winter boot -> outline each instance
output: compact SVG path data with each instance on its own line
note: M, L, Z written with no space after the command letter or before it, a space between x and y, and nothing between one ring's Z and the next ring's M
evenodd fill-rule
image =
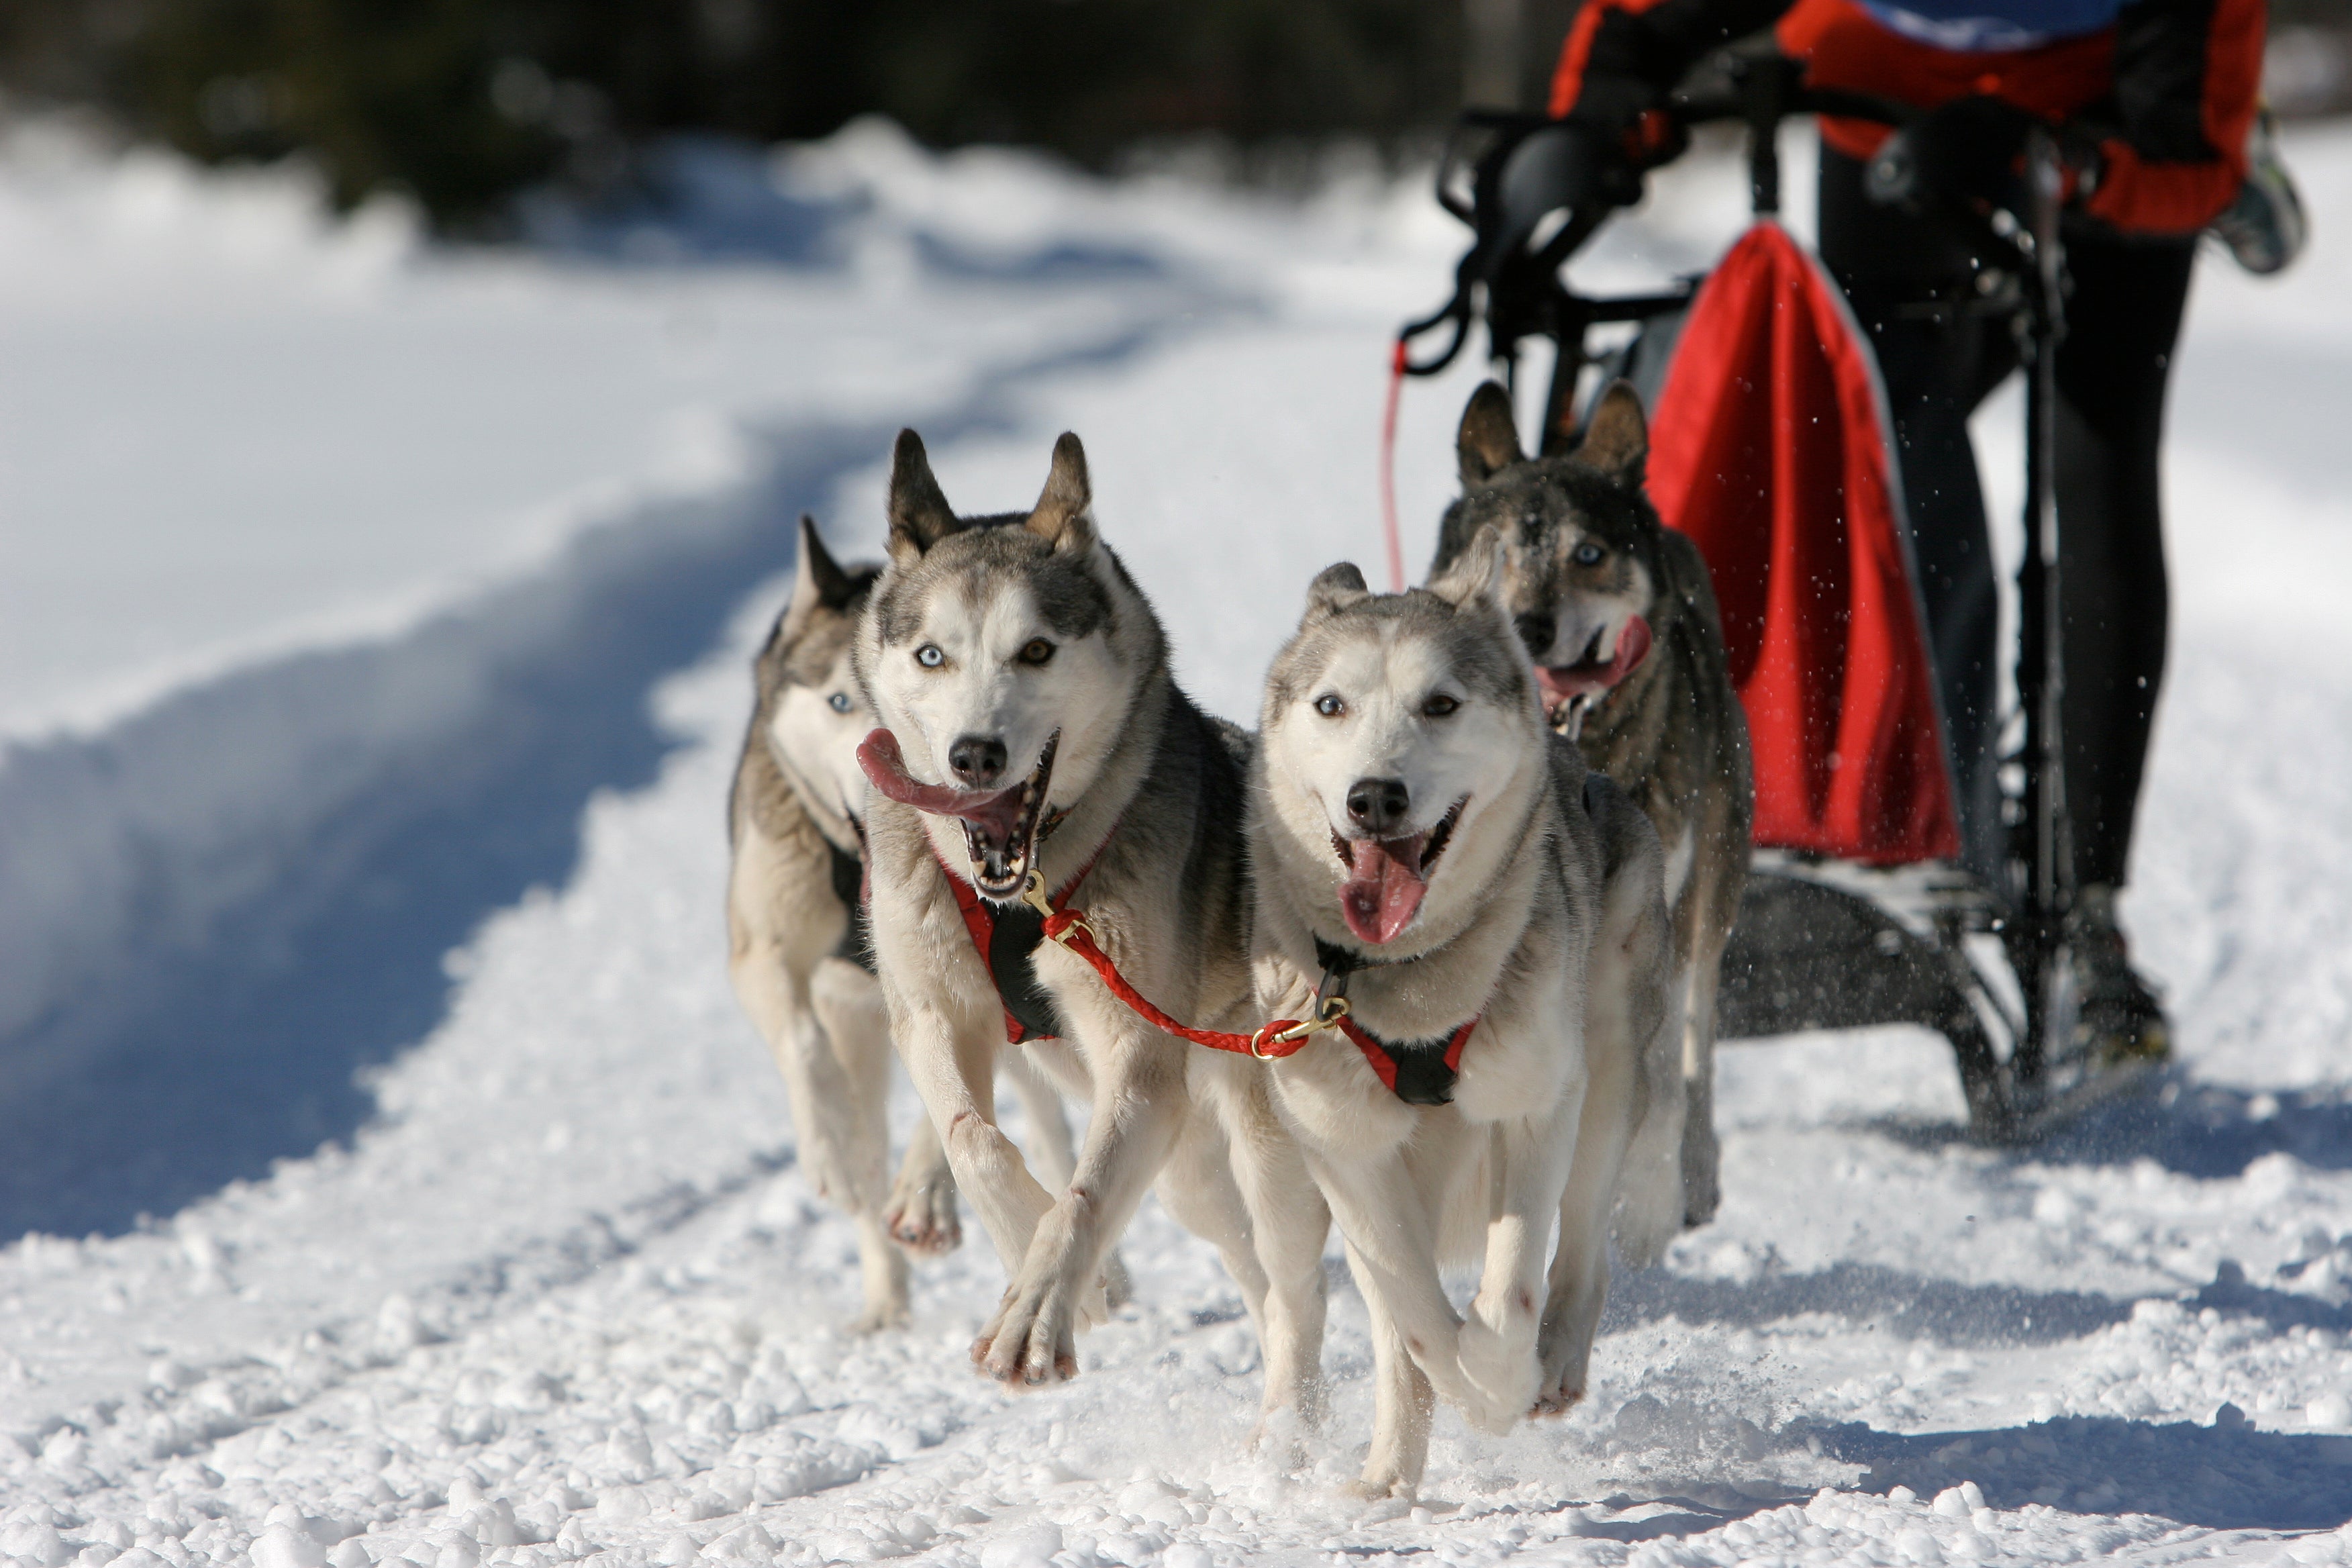
M2266 107L2260 110L2249 133L2247 150L2248 173L2232 204L2210 222L2207 232L2221 242L2242 268L2253 274L2265 276L2281 271L2298 257L2308 239L2308 223L2296 187L2279 153L2273 117Z
M2094 1074L2119 1068L2159 1064L2170 1057L2169 1025L2152 985L2131 966L2126 942L2116 920L2116 889L2102 883L2080 889L2066 924L2067 947L2074 972L2077 1013L2075 1037L2084 1068Z

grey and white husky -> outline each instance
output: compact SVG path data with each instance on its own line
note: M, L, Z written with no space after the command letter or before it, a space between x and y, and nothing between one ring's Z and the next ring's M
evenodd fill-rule
M1585 760L1622 787L1647 814L1666 849L1666 896L1673 922L1675 980L1684 1022L1682 1058L1687 1105L1682 1155L1685 1223L1696 1226L1713 1218L1720 1197L1713 1107L1717 1001L1721 957L1738 910L1752 849L1753 771L1745 714L1730 678L1720 616L1706 564L1689 537L1665 528L1643 491L1648 435L1637 394L1620 381L1599 398L1580 446L1563 455L1529 458L1521 454L1507 394L1490 382L1474 393L1462 418L1458 445L1464 494L1445 516L1433 572L1444 571L1485 528L1496 530L1507 548L1507 602L1532 654L1554 722L1580 742Z
M1023 897L1033 885L1058 909L1076 909L1129 984L1175 1018L1202 1028L1248 1028L1252 1000L1245 944L1249 894L1241 839L1247 736L1206 717L1173 683L1161 624L1097 529L1081 443L1062 436L1041 498L1029 512L959 518L939 488L913 431L898 438L888 497L890 560L859 626L857 673L882 725L866 744L872 933L895 1042L945 1142L957 1181L995 1243L1011 1284L971 1352L988 1374L1016 1388L1075 1376L1074 1334L1103 1315L1103 1260L1149 1186L1181 1224L1217 1245L1262 1335L1268 1408L1312 1411L1323 1314L1320 1202L1265 1208L1303 1235L1272 1238L1252 1229L1265 1191L1312 1191L1275 1118L1264 1078L1248 1058L1198 1047L1146 1023L1083 958L1040 935L1043 913ZM994 1124L992 1066L1012 1037L1052 1037L1044 1059L1093 1106L1073 1180L1058 1192L1037 1181ZM1270 1277L1260 1250L1289 1261Z
M1623 795L1548 729L1534 671L1500 600L1501 551L1490 533L1427 589L1375 596L1353 564L1334 565L1313 582L1300 626L1272 666L1265 689L1248 829L1257 905L1253 963L1261 1005L1277 1017L1346 1016L1272 1069L1277 1103L1338 1222L1373 1323L1376 1429L1357 1488L1370 1495L1411 1495L1424 1468L1433 1396L1444 1397L1488 1431L1580 1399L1606 1283L1612 1206L1622 1247L1637 1262L1653 1258L1678 1226L1681 1093L1666 975L1662 855L1654 831ZM1481 1280L1465 1319L1456 1319L1440 1279L1442 1265L1484 1256ZM1555 1216L1559 1243L1544 1281Z
M803 1171L817 1193L848 1210L858 1222L864 1309L855 1326L872 1331L906 1321L907 1252L945 1252L961 1241L953 1183L943 1151L926 1120L912 1138L895 1190L886 1185L890 1050L882 1004L858 911L863 860L860 821L867 787L855 753L873 721L849 665L853 633L880 568L837 564L806 515L800 521L800 563L790 600L754 661L755 700L730 796L729 971L739 999L767 1043L788 1085ZM1034 1129L1041 1162L1066 1177L1074 1152L1058 1094L1020 1052L1005 1062Z

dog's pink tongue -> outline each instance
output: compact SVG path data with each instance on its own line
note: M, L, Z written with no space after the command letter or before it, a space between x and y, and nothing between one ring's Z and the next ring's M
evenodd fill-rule
M862 769L872 786L887 798L930 815L958 817L971 822L993 842L1001 846L1009 839L1019 820L1021 784L999 791L975 791L919 782L907 772L898 741L887 728L877 728L859 744L856 754Z
M1600 696L1623 681L1643 661L1652 646L1652 633L1643 616L1632 616L1622 629L1612 658L1604 662L1585 661L1570 667L1537 668L1538 682L1545 693L1548 710L1578 696Z
M1426 834L1403 839L1351 841L1353 862L1339 891L1343 916L1350 931L1362 941L1378 945L1391 942L1412 918L1427 889L1420 871Z

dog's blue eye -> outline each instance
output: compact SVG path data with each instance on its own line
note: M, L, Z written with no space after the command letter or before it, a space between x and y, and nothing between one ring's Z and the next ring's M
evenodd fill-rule
M945 658L944 652L935 645L926 644L916 649L915 657L919 665L928 668L935 668L943 665Z
M1428 697L1423 705L1422 711L1425 717L1441 718L1454 714L1460 706L1458 700L1444 692L1436 692Z
M1328 718L1336 718L1344 715L1347 710L1344 700L1335 693L1326 693L1315 700L1314 707L1318 713Z
M1589 540L1579 544L1574 551L1571 558L1575 563L1584 566L1591 566L1599 563L1603 558L1605 552L1600 545Z
M851 700L845 692L836 692L828 697L828 705L835 713L845 714L850 712L853 705Z

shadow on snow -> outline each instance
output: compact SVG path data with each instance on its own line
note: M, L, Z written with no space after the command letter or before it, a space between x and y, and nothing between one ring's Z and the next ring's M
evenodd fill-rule
M2147 1159L2179 1174L2203 1179L2231 1179L2265 1156L2283 1152L2316 1170L2352 1170L2352 1101L2340 1085L2300 1090L2260 1091L2190 1081L2177 1071L2157 1092L2123 1096L2091 1110L2036 1144L2019 1150L2014 1158L2032 1164L2121 1164ZM1934 1149L1967 1141L1966 1130L1956 1124L1889 1118L1868 1123L1873 1131L1914 1147Z
M452 988L444 954L530 888L562 886L578 866L583 809L593 792L643 788L677 742L655 724L647 699L658 681L711 653L747 588L792 564L793 518L825 508L838 479L884 455L894 426L880 424L779 435L757 480L719 499L663 501L582 536L550 572L490 594L383 644L302 654L193 689L105 733L18 749L0 770L0 837L26 850L50 839L69 910L80 842L95 843L113 882L105 923L75 954L87 973L57 976L39 1012L0 1037L0 1244L28 1232L116 1234L355 1131L376 1110L359 1076L424 1038L446 1014ZM1145 347L1177 313L1171 309L1108 340L987 376L963 408L924 421L934 442L1010 427L1005 395L1027 378L1118 360ZM238 829L193 847L142 826L133 808L172 796L192 765L237 757L248 784L212 785L245 814ZM277 809L270 789L305 803Z

